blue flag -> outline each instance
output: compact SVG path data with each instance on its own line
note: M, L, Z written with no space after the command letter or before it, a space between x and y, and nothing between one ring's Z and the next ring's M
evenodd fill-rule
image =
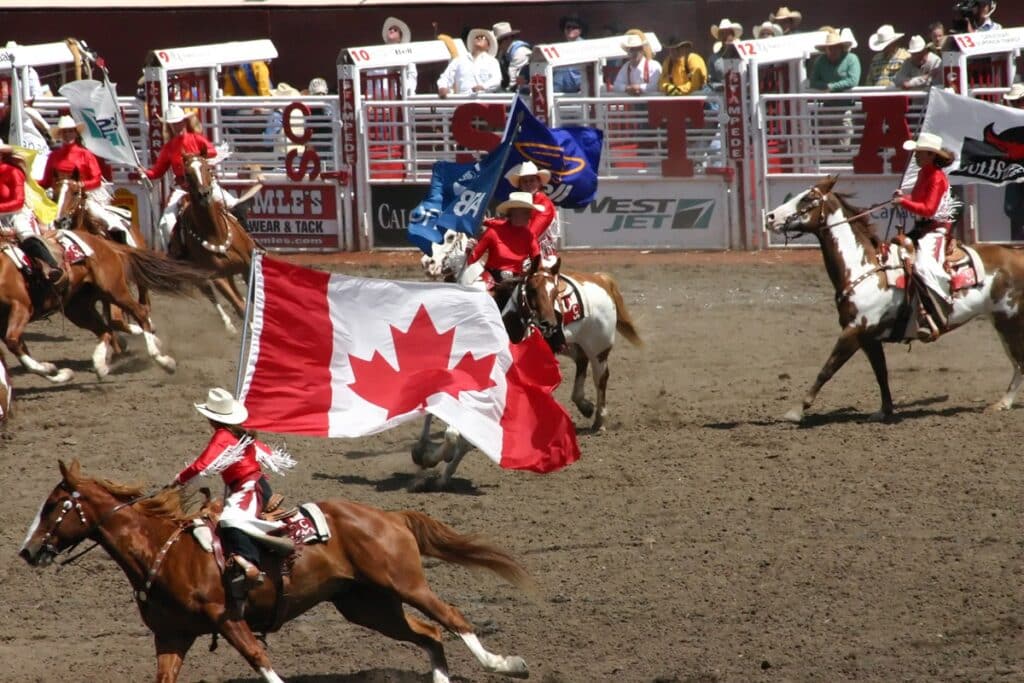
M450 229L474 236L498 187L500 196L505 197L514 190L503 176L513 166L528 160L552 172L550 196L554 204L569 208L585 207L592 201L597 189L597 173L604 134L598 129L586 127L570 127L549 129L532 115L523 99L517 97L510 113L502 141L497 148L475 163L435 162L427 196L410 214L408 233L409 240L429 256L432 252L432 244L441 244L445 232Z

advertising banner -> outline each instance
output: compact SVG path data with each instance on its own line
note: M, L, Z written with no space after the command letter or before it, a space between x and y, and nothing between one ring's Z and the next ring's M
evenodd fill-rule
M407 234L409 214L422 200L427 191L428 185L394 185L372 186L371 193L372 248L410 248L414 246L409 240Z
M700 180L620 181L601 179L594 202L583 208L570 210L559 209L565 247L610 247L698 249L729 249L729 210L727 185L719 179Z
M314 184L275 183L269 180L251 201L247 217L251 235L268 249L325 251L340 249L340 223L338 215L337 189L334 185ZM223 182L224 186L237 194L249 187L249 183Z

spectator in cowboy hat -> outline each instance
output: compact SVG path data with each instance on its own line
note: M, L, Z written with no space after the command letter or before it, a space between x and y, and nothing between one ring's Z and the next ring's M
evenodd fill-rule
M395 17L388 17L382 27L382 38L386 44L410 43L411 39L411 33L408 25L403 21ZM415 93L417 88L418 74L416 63L408 62L401 70L404 96L407 97ZM387 73L387 69L375 70L377 74L382 75Z
M905 34L896 32L891 24L883 24L869 39L869 48L876 53L870 64L865 84L869 86L888 87L893 84L893 78L900 70L903 64L911 54L901 46L901 40Z
M488 29L476 28L468 31L466 41L470 49L470 54L461 55L450 62L437 81L438 95L444 99L448 94L471 95L486 92L497 92L501 83L501 73L500 66L495 56L497 52L497 44L492 32Z
M791 10L785 6L781 6L774 13L769 14L769 21L780 26L784 35L798 32L796 30L802 20L802 14L798 11Z
M765 21L754 30L755 38L762 39L783 36L783 31L781 26L770 21Z
M1024 240L1024 183L1012 182L1006 184L1004 199L1004 212L1010 220L1010 239L1016 241ZM1002 96L1006 106L1016 109L1024 109L1024 83L1014 83L1009 91Z
M658 84L659 90L666 95L690 95L706 91L707 79L707 67L702 57L696 52L692 41L670 38L665 46L668 52L668 56L662 67L662 72Z
M638 35L634 32L627 32L623 37L621 47L627 54L627 62L620 67L613 84L613 92L633 95L652 94L658 92L658 84L661 73L661 66L656 60L652 59L653 55L646 35Z
M492 30L498 45L499 61L502 72L501 90L516 91L528 85L529 79L529 64L532 51L532 45L516 37L521 33L519 29L513 29L509 22L499 22L493 25Z
M552 78L552 86L555 93L579 93L584 90L584 74L577 66L564 66L553 69ZM565 42L581 41L586 33L586 24L576 15L569 15L560 17L559 28L562 33Z
M899 71L893 78L893 88L906 90L915 89L927 89L934 83L942 83L942 67L940 57L932 51L921 35L914 35L909 42L908 49L909 57L904 62Z
M823 55L815 61L809 81L810 88L831 92L845 91L857 86L860 80L861 70L859 61L855 54L850 52L853 42L852 37L844 38L837 30L828 33L823 43L814 46Z
M329 88L326 80L321 77L315 77L309 81L307 89L307 94L314 96L324 96L329 94Z
M711 35L717 41L714 48L714 52L708 61L708 78L711 88L720 92L724 86L725 67L722 60L724 51L727 46L741 37L743 32L743 26L724 17L717 25L712 25L710 29Z
M264 133L264 142L268 149L273 149L277 145L284 145L283 153L295 149L301 149L302 145L291 142L285 145L287 138L283 123L283 107L273 109L268 117L267 124ZM291 102L302 96L301 92L286 82L281 81L271 92L272 96L290 98ZM304 132L304 115L300 110L293 108L289 116L289 126L295 137L301 137Z

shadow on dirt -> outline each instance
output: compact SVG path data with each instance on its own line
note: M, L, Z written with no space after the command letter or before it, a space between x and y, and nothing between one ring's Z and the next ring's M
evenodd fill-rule
M394 473L386 479L376 480L361 476L353 475L336 475L317 472L312 475L312 479L331 480L346 485L355 485L371 487L380 492L408 491L409 487L416 481L416 475L409 473ZM443 490L447 493L459 495L481 496L487 494L469 480L462 478L454 477ZM430 492L439 490L435 488L428 488L422 492Z
M429 673L423 674L395 669L373 669L349 674L333 675L314 675L306 676L300 675L288 677L289 683L428 683L433 679ZM259 678L228 679L224 683L260 683L263 679ZM450 680L471 683L472 679L459 676L452 676Z

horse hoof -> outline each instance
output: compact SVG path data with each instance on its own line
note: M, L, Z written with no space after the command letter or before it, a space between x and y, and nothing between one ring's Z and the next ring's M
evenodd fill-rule
M132 335L142 335L144 331L142 327L138 324L132 323L127 326L127 331ZM155 331L155 328L152 329Z
M103 365L105 366L94 366L94 370L98 380L102 380L106 378L110 374L110 370L109 366Z
M425 443L417 442L411 447L411 457L414 463L418 466L423 466L423 456L425 455L426 447Z
M580 411L583 416L589 418L593 416L594 412L594 404L588 401L582 401L577 403L577 407Z
M47 376L52 376L58 374L58 367L54 363L50 362L42 362L40 365L40 372Z
M408 492L417 493L429 492L435 490L437 476L434 472L426 470L420 470L408 488Z
M168 373L174 373L176 370L176 360L172 357L168 355L158 355L154 357L154 359L158 365Z
M50 375L46 378L54 384L64 384L70 381L74 375L73 371L67 368L63 368Z
M1000 412L1010 410L1012 407L1012 403L1009 403L1004 400L1001 400L987 407L986 412Z
M881 423L890 421L892 418L892 414L884 411L878 411L871 414L868 418L868 422L873 423Z
M504 666L501 670L496 672L514 678L524 679L529 678L529 672L528 667L524 659L518 656L510 656L505 658Z
M794 423L798 424L802 422L803 416L803 409L800 407L794 407L786 413L783 417L784 420Z

